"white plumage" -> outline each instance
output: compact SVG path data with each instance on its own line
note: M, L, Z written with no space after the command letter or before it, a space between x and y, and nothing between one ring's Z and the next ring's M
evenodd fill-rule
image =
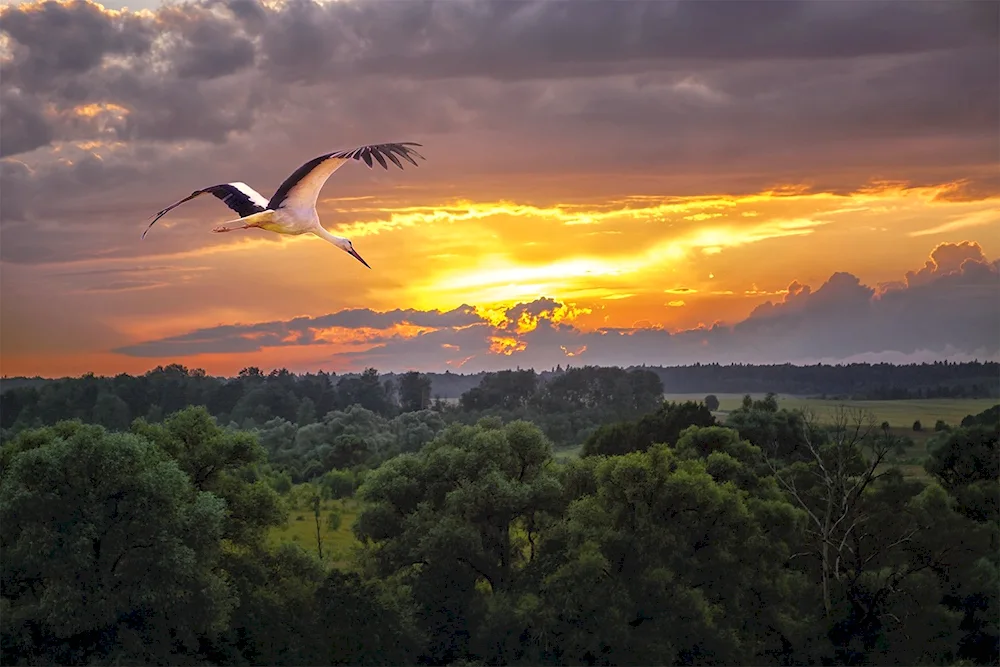
M372 169L375 160L384 168L388 169L387 159L402 169L398 156L417 166L413 156L426 159L409 146L421 146L412 142L369 145L319 156L302 165L282 183L269 201L243 181L215 185L199 190L158 212L142 235L143 239L154 223L175 207L205 193L212 194L242 217L213 228L212 232L226 232L238 229L258 228L282 234L298 235L310 232L330 242L371 268L354 249L351 240L331 234L320 223L316 207L319 192L332 174L350 159L362 160Z

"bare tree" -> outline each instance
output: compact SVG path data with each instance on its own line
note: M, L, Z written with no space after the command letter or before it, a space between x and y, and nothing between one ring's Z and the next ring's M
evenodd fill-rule
M876 426L876 418L871 412L839 406L834 410L832 422L821 427L813 410L803 410L802 437L805 459L786 466L774 457L780 443L774 442L763 450L766 463L778 482L791 498L808 516L807 534L811 543L810 555L815 555L820 561L824 608L828 616L831 610L831 580L840 580L844 574L843 564L855 547L850 536L868 519L863 496L867 488L886 472L878 470L893 446L893 439L886 428Z

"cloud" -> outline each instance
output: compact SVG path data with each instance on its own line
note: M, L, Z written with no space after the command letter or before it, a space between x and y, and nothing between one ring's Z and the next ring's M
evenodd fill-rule
M942 243L935 247L924 267L917 271L907 271L905 278L906 287L914 287L931 282L940 277L961 272L967 259L980 264L987 264L987 259L980 245L974 242L964 241L960 243Z
M165 357L212 353L250 352L267 347L295 346L318 344L367 342L374 343L427 330L453 329L457 330L484 322L471 306L462 306L445 312L435 311L398 310L379 312L368 309L352 309L317 317L301 317L283 322L276 321L244 325L227 325L197 330L184 334L118 348L114 352L132 356Z
M914 237L938 234L955 231L961 229L988 225L1000 222L1000 214L996 211L985 210L959 216L947 222L928 228L911 232L909 235Z
M50 143L54 137L53 129L44 117L41 103L38 99L25 96L21 91L14 89L0 89L0 107L3 111L3 121L0 125L0 157L27 152Z
M963 181L949 197L1000 195L993 148L1000 139L1000 69L995 2L833 3L824 0L738 3L589 1L572 5L542 1L470 0L463 2L343 2L220 0L167 4L153 11L110 11L88 0L40 0L1 7L4 48L0 68L0 186L15 202L2 205L3 220L46 222L10 230L2 251L4 261L53 261L119 247L120 218L140 219L198 187L227 180L244 180L267 195L300 164L319 152L378 140L411 139L424 143L429 162L404 175L338 171L336 186L357 195L378 194L377 206L401 183L409 187L407 205L439 206L443 198L526 203L561 191L567 215L584 191L613 199L649 189L666 196L728 192L757 192L780 184L801 183L817 192L854 192L876 174L926 184ZM350 230L366 234L418 221L416 211ZM200 236L152 243L175 252L203 240ZM13 159L31 168L22 174L6 165ZM88 234L66 233L75 225L87 226ZM725 245L708 245L703 252L716 254Z
M530 135L516 145L518 155L541 136L576 137L582 124L600 131L591 152L618 146L624 137L638 150L648 130L670 128L654 148L625 152L634 160L740 157L761 146L806 137L831 149L843 138L898 140L949 130L957 143L995 135L997 67L996 5L978 2L896 2L830 3L823 0L716 4L694 1L626 2L600 0L574 5L536 0L520 3L501 0L321 3L299 0L264 5L252 0L207 1L164 6L153 12L108 11L86 0L47 0L4 7L3 21L12 56L3 63L3 86L23 96L3 105L12 118L27 116L49 128L50 142L73 135L61 113L86 103L110 103L126 109L125 121L112 131L119 140L171 142L192 139L223 143L286 112L289 100L311 87L336 97L312 112L343 129L374 129L405 109L410 132L520 127ZM43 145L49 135L34 133L34 140L10 144L9 155ZM94 127L82 138L101 139L105 133ZM564 163L578 163L580 145ZM981 160L990 155L988 147L977 152Z
M905 280L880 292L847 272L836 272L816 290L793 281L780 301L766 301L743 320L731 326L720 323L673 333L653 326L584 328L576 321L590 310L545 298L494 311L479 311L468 305L447 312L403 310L380 312L367 309L346 310L324 316L258 324L221 326L120 348L114 352L133 356L176 357L213 353L247 353L269 347L316 345L331 351L330 364L334 367L373 365L388 371L417 367L429 371L457 365L470 371L518 366L544 368L572 359L572 364L675 364L699 362L785 363L892 357L996 357L1000 352L1000 302L995 298L1000 272L1000 261L988 261L977 243L939 244L924 269L908 273ZM330 348L344 343L354 346L348 350Z

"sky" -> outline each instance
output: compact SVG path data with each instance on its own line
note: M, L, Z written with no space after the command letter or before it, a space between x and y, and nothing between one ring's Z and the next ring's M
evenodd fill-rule
M0 5L0 369L3 376L138 373L173 362L227 376L249 366L307 371L476 371L592 364L787 363L999 359L1000 351L1000 3L978 0L922 1L425 0L204 0L200 2L6 2ZM152 214L203 186L242 180L268 197L294 168L321 153L390 141L417 141L425 161L390 171L350 162L321 191L318 211L327 230L350 238L371 269L314 236L284 237L258 229L212 235L211 228L236 216L216 199L204 196L177 208L139 239Z

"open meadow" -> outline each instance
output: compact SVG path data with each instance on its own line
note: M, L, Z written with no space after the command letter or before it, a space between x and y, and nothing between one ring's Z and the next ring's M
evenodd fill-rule
M893 436L910 438L913 443L902 451L890 455L887 464L900 468L906 477L927 479L928 475L922 465L928 453L928 443L935 435L934 425L940 420L951 426L958 426L967 415L979 413L997 404L997 399L917 399L895 400L864 400L860 401L825 399L777 394L779 408L811 410L821 422L829 422L840 407L852 410L870 411L879 423L888 422ZM727 414L741 405L744 394L716 394L720 404L719 410L714 413L719 421L724 421ZM667 394L665 400L672 401L703 400L706 396L698 394ZM913 427L916 421L921 421L921 430L915 431ZM763 398L766 394L750 394L755 399Z
M324 500L321 505L319 521L323 561L333 567L346 568L350 560L350 550L358 543L352 531L352 527L357 515L359 503L351 498L342 500ZM289 510L286 524L272 529L269 533L268 540L271 546L286 542L297 544L310 553L319 556L319 547L317 542L316 519L312 508L295 507ZM335 514L340 514L340 525L335 528L330 524L330 517Z
M886 421L894 428L904 427L911 430L914 421L919 420L925 429L932 429L936 421L940 419L950 425L958 425L966 415L979 413L996 404L999 400L990 398L974 399L917 399L895 400L864 400L860 401L825 399L777 394L779 407L791 409L811 409L820 420L828 419L839 406L870 411L875 415L879 422ZM722 418L729 412L739 407L743 399L743 394L715 394L721 404L715 416ZM704 400L705 394L665 394L665 400L670 401ZM750 394L755 399L763 398L766 394Z

